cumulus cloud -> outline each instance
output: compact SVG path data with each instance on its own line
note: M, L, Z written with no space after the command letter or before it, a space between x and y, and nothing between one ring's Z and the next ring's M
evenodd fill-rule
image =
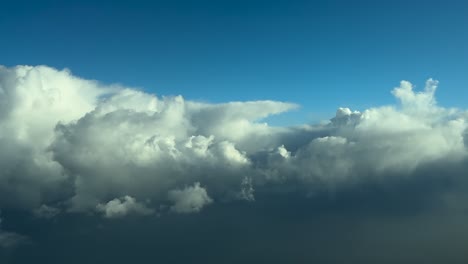
M48 204L60 204L64 211L87 212L96 210L106 217L117 217L131 214L149 214L169 200L172 204L171 211L180 213L197 212L213 201L245 200L255 201L255 193L299 189L309 192L324 191L369 181L382 181L419 177L420 172L438 163L442 169L466 161L467 123L468 113L464 110L445 108L438 105L435 96L437 81L429 79L423 91L415 91L410 82L404 81L392 91L398 104L355 111L342 106L328 123L295 127L273 127L261 121L266 117L296 108L293 103L268 101L233 102L212 104L185 100L182 96L162 97L129 88L105 85L73 76L67 69L61 71L44 66L19 66L11 68L0 67L0 208L19 208L33 211L37 216L52 217L60 212Z
M58 122L70 122L80 118L88 112L94 109L99 97L112 91L112 87L102 87L98 83L77 78L73 76L66 70L60 71L44 66L35 67L23 66L8 68L0 66L0 85L1 89L0 98L0 144L3 148L0 152L0 207L17 206L29 208L37 207L41 204L41 200L55 199L56 190L60 188L67 176L63 173L63 167L52 159L52 154L47 149L54 139L54 129Z
M395 175L409 175L419 167L444 159L459 160L466 159L466 148L464 142L464 134L467 127L464 111L442 108L437 106L433 97L437 82L429 80L424 91L420 92L413 91L413 87L407 82L402 82L400 87L394 88L393 93L402 102L398 107L390 106L368 109L362 112L351 110L347 108L340 108L329 124L322 128L326 130L325 135L314 138L291 153L283 146L269 155L269 160L264 166L265 174L271 177L297 177L302 180L316 182L330 182L334 184L338 182L365 178L366 176L377 177L391 172Z
M205 206L213 202L213 200L209 197L205 188L201 187L199 182L195 182L193 186L188 186L181 190L177 189L175 190L171 190L168 194L168 198L173 204L170 208L172 212L183 213L191 213L198 212Z
M99 204L95 207L98 211L103 213L106 218L116 218L125 216L132 213L134 214L147 215L153 214L154 210L146 207L144 204L138 203L133 197L125 196L121 199L117 198L112 200L104 204Z

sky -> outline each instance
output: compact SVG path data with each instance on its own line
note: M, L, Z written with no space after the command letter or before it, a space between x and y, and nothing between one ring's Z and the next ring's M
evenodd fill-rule
M328 119L334 112L336 107L350 107L357 110L393 102L388 92L402 80L409 80L421 88L426 79L433 78L442 81L438 99L441 103L461 107L467 95L468 35L466 30L468 6L464 1L372 1L123 1L47 1L9 1L0 12L0 29L5 39L0 44L3 65L46 65L60 69L67 68L78 76L107 83L119 83L161 95L182 95L189 99L211 102L221 102L237 100L278 100L294 102L302 106L301 110L275 121L279 124L296 124Z
M468 48L468 4L460 1L203 1L20 1L4 3L0 12L0 174L0 264L45 263L360 263L468 263L468 175L468 123L467 90Z

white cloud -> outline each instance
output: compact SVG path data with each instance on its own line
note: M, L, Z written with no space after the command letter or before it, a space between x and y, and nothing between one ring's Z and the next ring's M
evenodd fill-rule
M19 66L12 68L6 68L0 65L0 86L3 91L0 95L0 144L3 148L0 152L0 206L18 206L30 208L39 206L44 192L48 192L48 196L53 196L50 191L60 187L59 184L65 179L62 166L53 160L51 154L47 149L54 139L54 129L58 122L66 123L80 118L95 107L99 97L113 90L109 87L104 87L93 81L82 80L73 76L66 70L60 71L44 66L33 67L29 66Z
M230 102L222 104L210 104L184 100L182 96L160 97L130 88L108 86L75 77L67 70L60 71L47 67L18 66L13 68L0 67L0 208L7 206L35 210L36 215L54 215L58 212L44 205L62 203L67 211L99 211L107 217L123 216L129 213L146 214L167 201L168 193L175 212L198 211L213 200L254 199L254 191L275 185L277 190L293 182L304 188L316 189L325 186L337 187L342 183L364 181L369 178L394 177L411 177L417 169L435 162L460 162L466 158L467 127L468 111L439 107L435 98L437 82L429 79L424 90L418 93L409 82L404 81L392 91L399 103L393 106L385 106L355 111L344 107L339 109L329 123L288 128L272 127L262 122L262 118L296 108L295 104L270 101ZM204 186L190 185L202 181ZM152 201L144 205L137 201ZM180 186L189 186L180 190Z
M170 208L172 212L183 213L191 213L198 212L205 206L213 202L213 200L209 197L205 188L201 187L199 182L195 182L193 186L188 186L181 190L178 189L169 191L168 198L173 204Z

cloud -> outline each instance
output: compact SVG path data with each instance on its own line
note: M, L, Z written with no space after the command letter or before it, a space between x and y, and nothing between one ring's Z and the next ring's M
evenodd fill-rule
M215 247L225 254L232 254L232 241L248 248L237 258L246 259L251 256L281 262L294 257L321 262L344 262L348 257L358 263L376 263L372 257L365 258L370 244L375 254L393 259L421 259L436 263L448 256L465 264L466 255L461 246L465 244L467 201L467 172L468 110L440 106L436 101L437 81L430 79L420 92L405 80L392 91L396 104L357 110L341 106L329 121L293 127L274 127L264 123L263 118L296 108L293 103L268 101L232 102L213 104L186 100L181 96L163 97L127 87L106 85L76 77L67 70L58 70L44 66L18 66L13 68L0 67L0 208L4 209L2 217L12 224L0 229L0 259L10 257L3 248L35 241L32 247L16 247L10 262L30 262L28 257L40 256L66 241L70 243L56 259L69 259L73 248L99 248L117 262L129 260L115 256L116 251L147 253L149 243L164 252L167 261L180 255L174 253L182 242L190 258ZM323 252L340 252L329 255L310 251L311 247ZM120 218L120 221L103 221L102 218ZM200 233L209 243L200 244ZM281 241L293 241L286 249ZM270 256L264 248L274 248ZM303 257L302 252L310 252L312 256ZM233 240L222 244L225 236ZM349 249L350 238L356 243ZM128 217L155 215L162 217ZM428 247L433 255L426 255Z
M12 232L4 231L0 230L0 248L8 248L17 246L28 241L28 238L25 236Z
M33 213L36 217L41 218L49 219L53 218L59 214L60 213L60 209L43 204L38 208L34 210L33 209Z
M252 184L252 179L247 177L246 177L242 180L241 185L241 190L239 194L239 198L243 200L250 201L255 201L254 191L255 193L255 191Z
M0 249L3 248L9 248L17 246L21 244L29 242L29 238L27 237L14 232L5 231L1 229L1 226L2 220L0 217Z
M54 138L54 129L58 122L70 122L79 118L94 108L100 96L107 94L111 91L112 87L102 87L98 83L77 78L73 76L66 70L60 71L44 66L33 67L29 66L20 66L9 68L0 66L0 87L2 87L0 94L0 144L3 148L0 152L0 207L15 207L32 208L37 207L41 204L41 200L56 199L57 190L67 177L63 172L63 167L52 159L52 154L47 150Z
M468 111L438 106L435 96L437 81L428 80L424 91L415 91L410 82L404 81L392 91L399 104L355 111L342 106L328 123L295 127L273 127L263 122L263 118L296 108L293 103L268 101L232 102L217 104L203 103L185 100L182 96L161 97L131 88L105 85L73 76L67 69L61 71L44 66L19 66L11 68L0 67L0 145L0 207L34 211L37 216L56 216L58 206L68 212L91 212L97 210L107 217L125 216L130 213L147 214L171 200L173 212L199 211L213 201L254 200L257 194L281 192L287 190L305 192L307 196L319 192L338 191L342 188L374 182L384 185L397 179L417 179L421 181L432 181L434 177L422 177L420 173L437 164L442 174L450 168L462 168L466 159L467 125ZM459 171L450 171L451 175L458 175ZM464 179L454 176L459 182ZM149 201L144 204L135 201Z
M105 204L98 204L96 207L97 211L102 212L106 218L117 218L125 216L132 213L137 214L144 215L148 215L153 214L154 210L147 208L144 204L138 203L133 197L125 196L120 199L117 198L110 201Z
M198 212L205 206L213 202L213 200L209 197L205 188L201 187L199 182L195 182L193 186L188 186L181 190L178 189L169 191L168 198L173 204L170 208L171 211L179 213L191 213Z

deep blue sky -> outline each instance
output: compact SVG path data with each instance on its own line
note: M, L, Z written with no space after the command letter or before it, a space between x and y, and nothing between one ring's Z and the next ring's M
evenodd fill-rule
M427 78L432 77L441 81L438 98L442 105L465 107L468 97L468 2L463 1L218 1L125 1L15 1L3 2L0 11L0 63L9 66L20 64L38 65L43 64L59 68L67 67L76 75L109 83L119 83L164 95L182 94L185 98L213 102L267 99L297 102L302 105L301 111L280 119L280 123L294 123L329 118L338 106L348 106L360 110L365 108L395 102L389 92L403 79L411 81L421 88Z

